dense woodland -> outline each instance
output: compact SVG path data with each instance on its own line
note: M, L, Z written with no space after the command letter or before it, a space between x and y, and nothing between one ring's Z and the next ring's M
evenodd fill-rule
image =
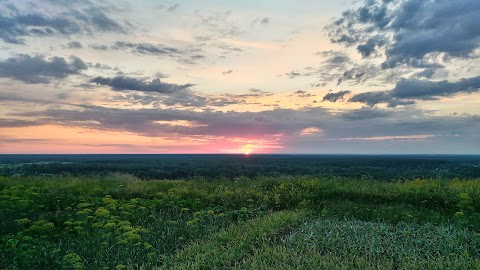
M260 176L297 176L301 175L320 176L342 176L356 179L397 180L417 178L447 178L460 177L471 178L480 177L480 156L381 156L377 155L367 156L304 155L253 155L249 156L241 155L32 155L0 155L0 175L6 176L19 175L29 176L38 175L107 175L113 172L119 172L134 175L142 179L190 179L194 178L223 179L233 179L241 177L254 178Z

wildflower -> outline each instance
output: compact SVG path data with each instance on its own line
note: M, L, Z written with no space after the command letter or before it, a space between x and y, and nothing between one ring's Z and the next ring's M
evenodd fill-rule
M62 267L65 269L69 269L80 270L85 269L85 265L83 263L81 257L76 254L71 252L64 256L62 260Z
M115 268L117 270L121 270L126 269L126 266L122 264L118 264Z
M198 218L194 218L194 219L187 222L187 226L191 227L196 226L196 224L201 220Z
M108 217L110 214L110 212L106 209L104 207L100 207L95 211L94 215L98 217Z
M19 225L25 225L31 222L28 218L21 218L23 219L18 219L14 221Z
M107 223L102 227L106 229L111 229L116 227L116 224L112 222L109 222Z
M154 247L150 244L146 242L143 243L145 249L147 249L148 250L153 248Z
M67 227L67 226L71 226L73 223L70 221L66 221L62 224Z

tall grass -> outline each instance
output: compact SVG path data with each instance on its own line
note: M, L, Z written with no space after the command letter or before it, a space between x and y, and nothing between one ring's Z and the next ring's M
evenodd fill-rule
M275 243L266 243L257 249L246 263L236 268L243 269L478 269L480 265L480 238L471 232L459 229L450 225L435 226L431 224L416 225L401 223L394 225L378 222L367 222L355 220L343 220L322 218L312 222L306 223L283 240Z
M171 269L228 269L235 266L242 265L254 248L271 241L274 236L279 234L300 223L305 217L307 213L300 211L281 211L236 225L232 225L225 229L206 238L192 244L180 251L172 257L166 260L162 268Z

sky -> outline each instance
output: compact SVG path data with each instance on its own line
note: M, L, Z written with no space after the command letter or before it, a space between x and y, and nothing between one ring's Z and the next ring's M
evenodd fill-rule
M0 0L0 153L84 153L228 153L263 154L268 153L347 154L480 154L480 0L342 0L338 1L314 0L171 1L145 0Z

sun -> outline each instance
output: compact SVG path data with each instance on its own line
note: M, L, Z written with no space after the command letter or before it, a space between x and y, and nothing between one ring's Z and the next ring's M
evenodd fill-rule
M248 152L244 152L245 157L246 156L248 156L252 153Z

